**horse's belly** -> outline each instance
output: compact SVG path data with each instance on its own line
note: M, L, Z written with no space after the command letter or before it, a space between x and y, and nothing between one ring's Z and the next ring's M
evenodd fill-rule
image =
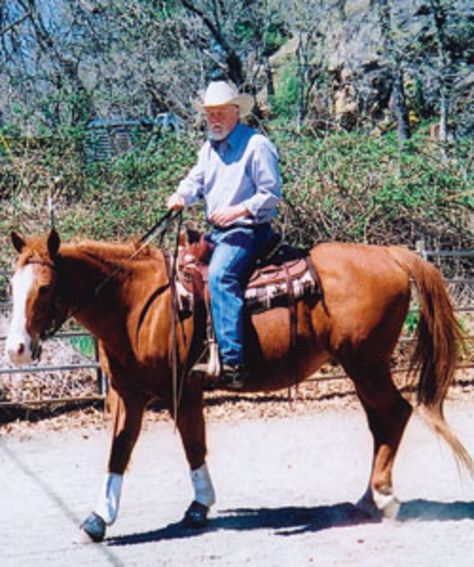
M298 313L297 332L292 335L289 310L283 307L274 309L252 316L252 325L247 329L246 354L249 366L258 374L258 381L267 388L273 387L277 388L292 384L305 378L316 371L321 365L328 361L330 357L317 340L311 327L310 318Z

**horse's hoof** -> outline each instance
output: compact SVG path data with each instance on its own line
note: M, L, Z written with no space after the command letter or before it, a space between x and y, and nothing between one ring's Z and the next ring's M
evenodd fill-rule
M79 528L88 536L88 538L94 542L99 542L103 540L105 536L106 530L106 523L99 515L94 512L92 512L84 521Z
M357 508L362 511L373 519L380 519L384 518L391 519L396 519L400 511L401 503L391 491L383 492L384 491L373 490L373 492L367 492L356 504Z
M383 505L381 509L384 518L395 520L398 518L401 506L400 501L396 497L392 495L392 497L386 500Z
M355 507L359 512L365 515L368 519L376 521L382 519L382 512L377 507L374 502L372 498L369 498L365 496L360 499L360 500L356 502Z
M206 527L208 523L207 515L209 511L208 507L196 501L193 501L187 510L183 518L183 522L186 527L195 529L202 528Z

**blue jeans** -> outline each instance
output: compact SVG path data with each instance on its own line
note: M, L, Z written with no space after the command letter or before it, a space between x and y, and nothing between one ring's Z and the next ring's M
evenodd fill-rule
M273 234L270 224L266 223L252 227L236 227L220 230L213 230L206 238L215 245L209 267L209 284L211 304L211 314L222 363L232 365L244 365L244 293L246 284L253 271L255 263Z

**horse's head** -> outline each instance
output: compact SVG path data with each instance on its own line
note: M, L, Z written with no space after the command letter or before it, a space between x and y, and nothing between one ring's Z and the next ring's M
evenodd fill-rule
M57 315L56 309L57 263L60 240L56 231L52 230L46 238L31 238L25 239L15 232L11 234L12 242L19 255L15 272L11 281L11 287L13 303L13 313L5 348L10 358L14 363L21 364L29 363L40 355L39 343L54 326Z

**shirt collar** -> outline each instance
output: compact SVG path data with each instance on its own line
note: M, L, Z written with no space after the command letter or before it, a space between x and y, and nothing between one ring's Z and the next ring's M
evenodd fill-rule
M232 147L236 146L241 135L243 127L242 123L238 122L234 128L226 139L227 143Z

